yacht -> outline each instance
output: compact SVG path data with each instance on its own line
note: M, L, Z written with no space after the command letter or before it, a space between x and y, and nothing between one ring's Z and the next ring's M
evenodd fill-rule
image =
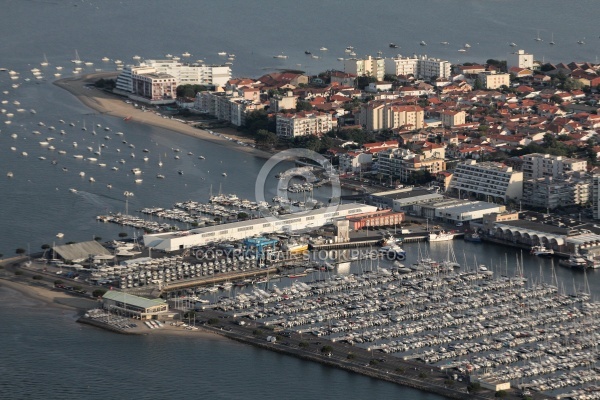
M388 246L384 246L379 249L379 253L388 258L389 259L397 260L401 261L405 259L406 257L406 253L401 247L396 244L393 244Z
M578 254L571 254L569 258L567 259L562 259L559 261L559 265L571 268L578 269L584 269L588 267L588 263L587 260L580 255Z
M454 233L448 232L441 230L443 231L435 232L430 232L428 236L428 241L431 242L446 241L453 240L454 238Z
M541 256L550 256L554 254L554 253L553 249L547 248L543 245L539 245L537 246L533 246L531 249L531 253L532 255Z

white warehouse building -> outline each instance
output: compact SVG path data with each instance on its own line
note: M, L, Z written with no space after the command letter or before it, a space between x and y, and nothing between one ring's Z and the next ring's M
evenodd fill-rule
M279 216L275 219L271 218L261 218L214 226L199 228L183 232L147 234L143 237L145 246L151 248L168 252L186 249L197 246L201 246L213 242L229 240L240 240L245 238L278 232L291 232L320 227L351 215L374 212L378 207L353 203L340 205L331 209L327 207L302 213L298 213Z

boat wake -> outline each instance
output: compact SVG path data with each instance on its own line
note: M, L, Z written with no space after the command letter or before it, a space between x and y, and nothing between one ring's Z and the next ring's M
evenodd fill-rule
M78 195L87 202L92 205L100 207L105 208L109 207L110 205L103 197L109 198L113 200L124 201L120 199L96 194L79 190L74 194Z

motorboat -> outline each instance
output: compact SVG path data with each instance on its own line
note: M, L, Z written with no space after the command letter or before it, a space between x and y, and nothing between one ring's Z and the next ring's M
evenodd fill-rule
M422 46L427 46L427 43L425 41L421 41L420 44Z
M318 50L323 51L328 51L328 48L324 47L322 47Z
M451 232L447 232L442 230L443 231L435 232L430 232L428 235L428 241L431 242L435 242L453 240L455 235Z
M568 259L563 259L559 260L559 265L567 267L574 269L586 269L588 266L588 261L580 255L578 254L571 254Z
M393 43L389 43L389 47L392 48L398 48L399 46L397 44Z
M552 256L554 253L553 249L545 247L544 245L540 245L536 246L532 246L530 254L537 256Z

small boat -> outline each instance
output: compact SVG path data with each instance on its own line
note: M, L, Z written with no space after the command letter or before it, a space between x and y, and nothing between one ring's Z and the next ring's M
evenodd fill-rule
M73 193L77 193L77 190L73 188L70 188L69 191Z
M585 41L583 40L579 40L576 42L580 45L584 45L585 43Z
M135 55L131 58L135 60L139 60L142 58L138 55Z
M421 41L420 44L422 46L427 46L427 43L425 41Z
M467 43L462 47L466 48L470 48L471 46L471 45Z
M224 173L223 171L222 176L227 177L227 175L225 171Z
M139 175L143 172L138 168L134 168L130 171L135 175Z
M273 56L273 58L280 59L287 59L288 57L287 55L279 54L280 55Z
M539 246L534 246L532 247L530 252L532 255L544 257L548 256L552 256L554 253L553 249L545 247L544 245L537 245Z
M540 38L539 33L539 29L537 32L537 35L535 39L534 40L539 42L540 41L544 40Z
M75 57L71 62L75 64L81 64L82 62L80 58L79 57L77 50L75 50Z
M450 43L446 41L442 41L441 43L440 41L440 44L445 45L449 45Z
M41 160L46 160L46 157L42 156L39 156L38 159Z
M508 44L510 45L508 46L512 47L516 47L518 45L516 43L512 42Z
M138 184L142 183L143 180L141 179L135 179L135 183Z
M338 61L344 61L344 58L342 57L337 58Z
M198 158L202 160L206 159L205 158L204 156L199 156Z
M13 172L9 171L6 176L9 178L12 178L14 176Z
M45 66L44 67L49 65L48 61L45 54L44 53L43 60L40 64L41 66Z
M389 47L392 48L399 48L397 47L399 46L394 43L389 43Z
M313 54L309 51L308 51L303 52L307 55L310 55Z
M228 54L225 52L218 52L217 54L220 56L225 56Z
M466 52L467 50L463 48L462 48L457 51L459 52Z
M107 57L103 57L101 60L104 62L107 62L111 60Z
M81 171L79 174L80 177L85 177L85 172Z
M482 239L480 235L476 233L472 233L464 236L464 240L469 242L480 243L482 242Z
M178 174L181 175L183 175L183 171L182 170L178 170Z
M92 177L90 177L89 180L89 182L93 183L94 181L95 183L95 179Z
M107 188L110 189L112 189L112 185L111 184L107 184Z
M156 177L159 179L163 179L166 177L164 175L160 174L159 173Z
M446 241L455 239L454 238L454 233L450 232L442 231L438 231L440 232L430 232L428 235L428 240L431 242Z
M571 254L568 259L563 259L559 260L559 265L575 269L585 269L588 267L588 263L586 259L582 257L578 254Z
M322 47L318 50L323 51L328 51L328 48L324 47Z
M26 152L22 152L21 155L25 157L29 156L28 155L28 153Z
M553 32L551 35L551 41L548 43L551 45L555 45L555 43L553 39Z
M187 52L182 53L182 57L190 57L191 55L191 53L190 53L186 51Z
M64 233L59 233L61 232L57 233L56 237L58 238L62 238L64 237Z

